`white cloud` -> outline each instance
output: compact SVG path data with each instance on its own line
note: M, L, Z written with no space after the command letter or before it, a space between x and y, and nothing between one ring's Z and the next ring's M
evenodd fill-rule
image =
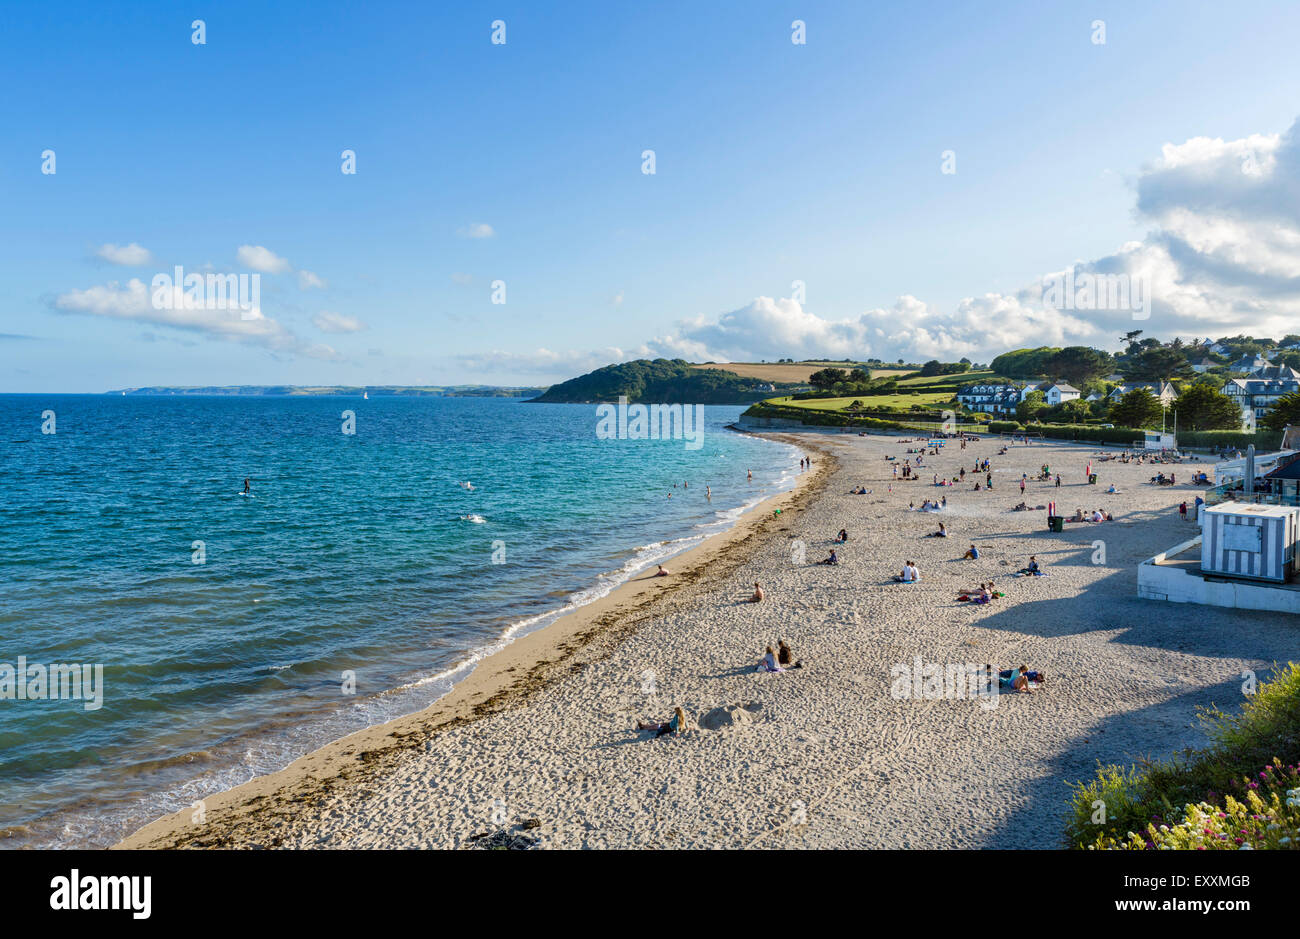
M329 346L306 342L275 320L265 317L259 308L243 311L234 307L223 309L185 309L185 290L178 286L171 288L170 304L154 304L153 290L138 278L132 278L124 286L116 281L82 290L71 290L56 296L54 307L63 312L160 325L205 335L211 338L260 346L275 352L297 354L312 358L339 361L342 357Z
M275 274L287 272L292 269L288 261L284 258L278 256L265 247L259 246L241 245L237 251L237 261L243 266L262 273Z
M611 347L602 350L557 352L544 348L528 353L498 351L455 356L457 363L468 370L496 375L522 375L539 376L551 380L570 378L610 364L643 357L648 353L645 347L635 350L624 350Z
M1201 137L1163 147L1159 158L1143 168L1136 185L1138 214L1152 224L1152 232L1142 241L1127 243L1110 256L1068 265L1073 274L1118 275L1150 285L1151 301L1148 319L1135 318L1131 309L1063 310L1044 305L1042 279L1011 293L988 293L963 299L952 309L938 309L908 294L891 305L842 318L823 318L793 300L759 297L730 313L681 321L665 335L650 340L637 354L719 361L796 358L969 359L986 362L999 353L1022 346L1081 344L1117 349L1121 334L1134 328L1164 338L1244 333L1277 338L1297 330L1300 319L1300 120L1283 135L1253 135L1233 142ZM562 362L540 354L533 359L539 369ZM583 357L571 353L567 360L577 363Z
M474 280L471 274L459 272L451 273L451 279L454 284L461 286L471 286Z
M312 317L313 324L323 332L332 333L352 333L364 330L367 326L358 319L339 313L327 311L323 311Z
M324 279L310 271L304 270L299 270L298 275L299 289L304 290L315 288L325 288L327 285Z
M493 237L496 233L491 225L484 223L476 223L464 228L459 229L458 233L463 237L476 239Z
M152 255L150 251L133 242L128 245L120 246L109 243L104 244L95 251L96 256L111 263L124 266L141 266L152 262Z

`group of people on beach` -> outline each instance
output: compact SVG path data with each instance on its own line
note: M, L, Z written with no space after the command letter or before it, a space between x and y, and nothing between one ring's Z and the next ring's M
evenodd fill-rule
M1030 692L1045 681L1045 675L1024 665L1014 669L996 669L991 665L985 665L989 680L996 676L1001 691ZM803 666L802 661L795 660L787 641L781 638L775 646L767 645L755 668L759 672L778 673ZM974 481L975 491L993 489L991 460L976 460L971 469L961 466L957 475L949 478L931 474L935 486L950 486L964 482L968 473L983 474L984 479ZM679 734L688 729L688 719L679 705L667 721L637 721L637 731L653 731L656 737ZM957 594L957 601L983 605L1007 596L990 580ZM909 449L907 453L915 455L915 467L910 457L899 464L893 456L885 458L893 464L893 478L917 479L916 468L923 466L924 449ZM897 574L892 575L892 582L902 584L919 584L922 579L917 562L908 558ZM1112 521L1112 515L1098 508L1087 516L1079 508L1071 521ZM1012 576L1046 576L1035 555L1030 557L1027 564ZM919 511L940 511L947 507L947 496L938 500L924 499ZM840 564L839 547L831 547L826 557L814 563L819 565L836 566ZM767 597L760 582L755 581L753 592L742 603L762 603ZM1039 480L1055 482L1056 488L1061 486L1060 473L1053 475L1049 466L1045 464L1040 468ZM979 548L973 542L961 556L961 560L978 560L981 556ZM844 545L850 540L847 528L841 528L834 537L835 546ZM938 529L925 536L947 539L950 535L945 523L939 522ZM869 494L873 491L862 484L850 490L851 494ZM1023 473L1019 482L1022 495L1026 490L1029 476ZM800 460L801 471L810 468L812 461L806 457ZM667 576L670 572L660 564L656 576ZM1022 501L1015 509L1025 511L1029 507ZM908 510L918 510L914 502L909 502ZM1006 453L1008 448L1004 445L999 453ZM1107 491L1118 492L1113 485ZM1087 472L1091 476L1091 462ZM1186 502L1181 510L1186 513Z

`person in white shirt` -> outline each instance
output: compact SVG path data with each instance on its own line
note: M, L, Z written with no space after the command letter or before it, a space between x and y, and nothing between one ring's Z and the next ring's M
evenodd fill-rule
M908 559L899 575L895 576L894 580L903 583L912 583L920 581L919 572L912 561Z

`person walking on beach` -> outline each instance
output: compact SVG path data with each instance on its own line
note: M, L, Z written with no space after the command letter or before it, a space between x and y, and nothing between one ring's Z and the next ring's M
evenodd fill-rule
M1020 491L1023 497L1026 489L1026 480L1022 477L1020 484Z
M1062 483L1060 474L1058 473L1055 478L1055 488L1061 488Z
M1183 501L1180 505L1179 510L1180 516L1182 521L1188 521L1188 505L1186 501Z

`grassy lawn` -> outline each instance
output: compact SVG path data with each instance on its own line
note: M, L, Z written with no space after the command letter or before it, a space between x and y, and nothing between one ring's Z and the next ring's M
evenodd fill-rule
M948 401L953 397L950 393L925 393L912 395L893 395L855 396L793 400L788 396L767 399L768 403L812 410L825 411L842 410L854 401L861 401L864 407L884 407L897 410L908 410L912 405L933 406Z
M963 385L982 382L996 377L992 370L968 371L959 375L947 375L924 377L900 380L899 387L918 388L930 385L959 383Z

